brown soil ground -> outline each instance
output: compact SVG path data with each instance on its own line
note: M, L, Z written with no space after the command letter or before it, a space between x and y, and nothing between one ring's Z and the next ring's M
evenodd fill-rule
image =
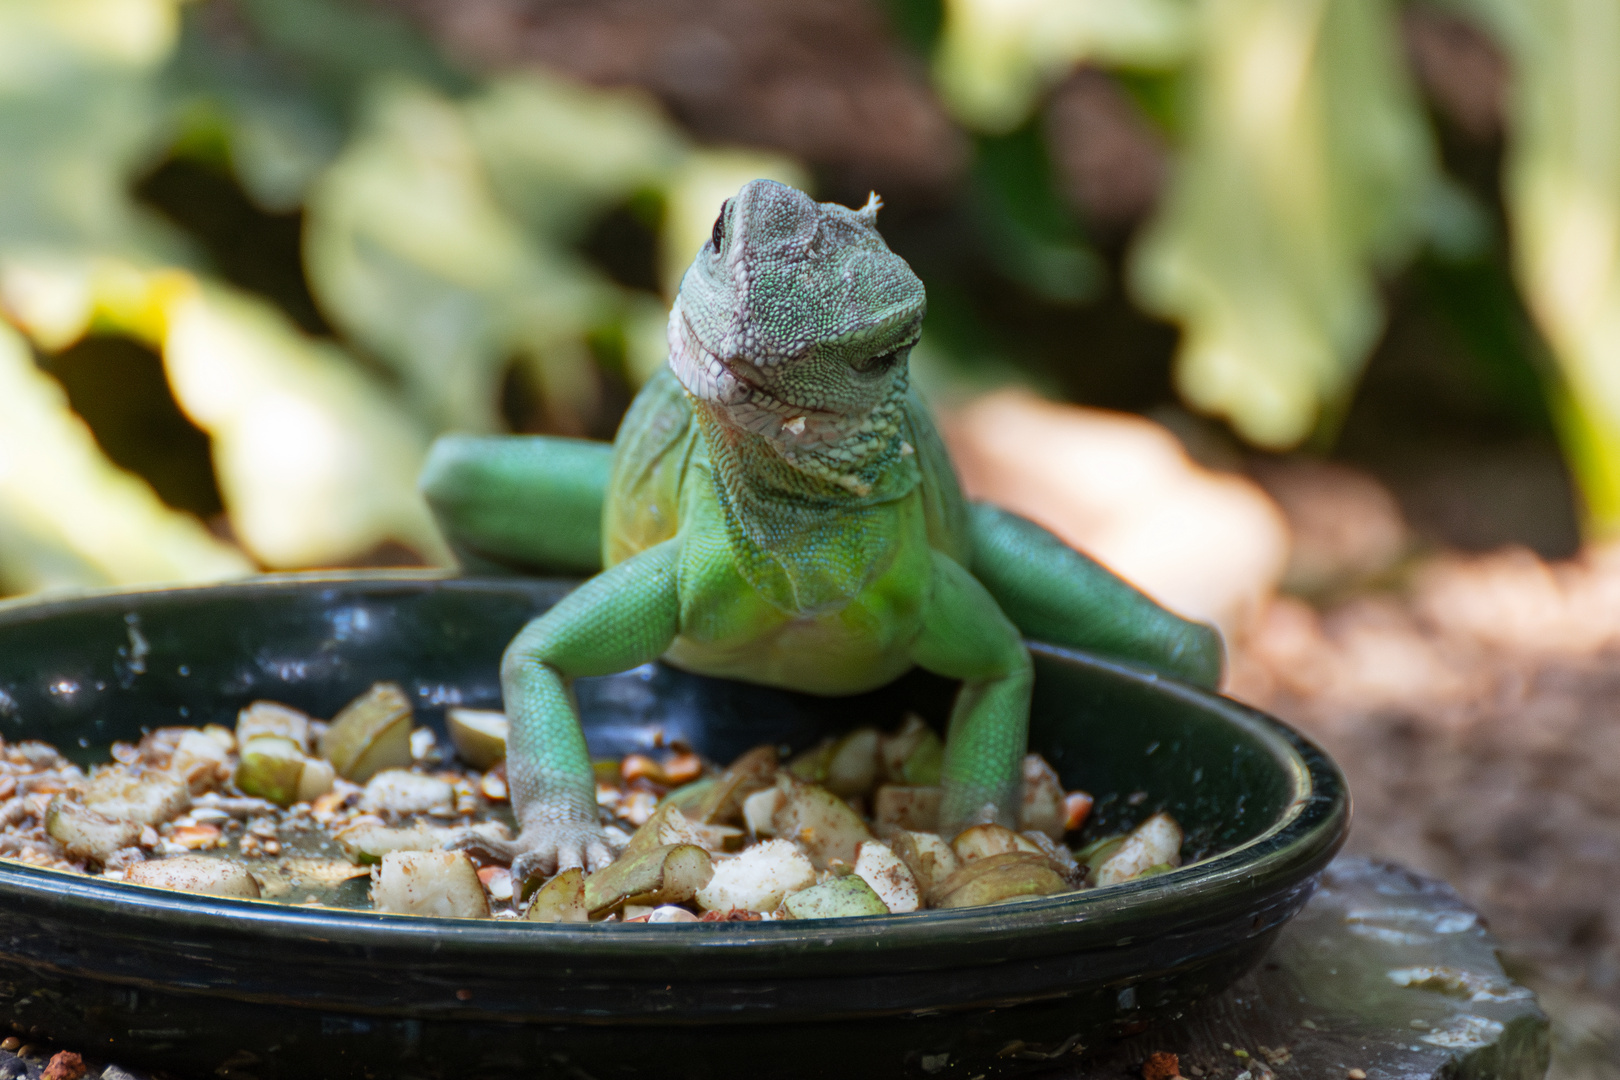
M1271 711L1318 739L1350 777L1355 816L1347 851L1390 858L1448 881L1483 912L1502 941L1508 968L1537 989L1554 1021L1556 1079L1620 1078L1620 550L1590 552L1576 561L1549 565L1525 551L1511 549L1487 556L1430 558L1407 567L1398 585L1314 608L1292 597L1274 601L1234 658L1228 693Z

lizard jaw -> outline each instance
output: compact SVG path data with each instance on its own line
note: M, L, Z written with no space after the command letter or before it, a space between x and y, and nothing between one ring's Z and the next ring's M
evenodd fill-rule
M790 461L799 450L810 451L832 448L861 426L859 419L782 401L754 382L732 364L704 346L684 314L678 297L671 310L668 332L669 364L681 385L695 398L718 408L732 424L778 443Z

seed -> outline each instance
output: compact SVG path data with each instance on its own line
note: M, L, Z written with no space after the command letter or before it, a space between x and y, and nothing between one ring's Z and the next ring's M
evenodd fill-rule
M1347 1080L1366 1080L1367 1075L1364 1070L1357 1068L1352 1068L1346 1073Z

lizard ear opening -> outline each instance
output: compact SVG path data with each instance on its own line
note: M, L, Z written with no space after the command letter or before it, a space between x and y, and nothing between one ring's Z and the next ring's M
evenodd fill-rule
M716 252L718 252L725 238L725 231L726 215L732 201L729 197L723 204L713 226L711 237L711 243Z

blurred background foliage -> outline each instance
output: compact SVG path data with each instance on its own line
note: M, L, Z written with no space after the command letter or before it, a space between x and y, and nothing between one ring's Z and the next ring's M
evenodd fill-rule
M435 562L447 557L412 483L425 448L440 431L540 431L609 438L633 390L663 361L666 304L723 199L749 178L769 175L852 204L874 187L886 198L884 231L927 281L931 303L917 378L942 399L1013 380L1080 402L1146 412L1172 426L1197 456L1225 463L1296 450L1353 459L1387 479L1420 529L1462 547L1518 540L1552 556L1620 532L1620 65L1620 8L1573 0L624 0L0 0L0 590L221 578L261 568Z

